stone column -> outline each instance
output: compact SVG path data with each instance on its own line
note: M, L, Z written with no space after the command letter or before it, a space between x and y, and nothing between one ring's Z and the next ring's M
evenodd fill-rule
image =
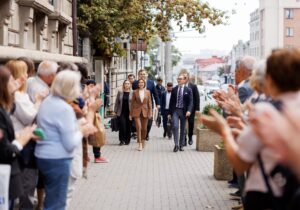
M13 0L10 0L4 3L0 3L0 45L8 46L8 27L10 19L14 12Z

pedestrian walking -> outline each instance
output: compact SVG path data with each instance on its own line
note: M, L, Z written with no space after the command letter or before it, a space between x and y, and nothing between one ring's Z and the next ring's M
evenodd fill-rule
M185 86L186 86L192 90L193 98L193 108L190 116L187 121L188 121L188 128L186 134L188 137L188 144L191 145L193 144L193 135L194 127L195 113L200 110L200 97L198 89L196 85L190 82L190 76L187 70L185 69L183 69L184 73L183 74L186 79L185 80ZM185 147L187 144L187 139L185 136L184 145Z
M147 79L147 74L146 70L142 69L138 71L139 79L143 79L146 83L146 89L150 91L151 98L152 104L152 109L154 109L154 102L155 100L156 107L158 111L160 108L160 102L155 85L154 81ZM149 133L150 133L153 121L151 117L148 122L146 138L147 142L149 139ZM134 90L138 89L138 81L135 81L132 85L132 89ZM153 110L152 111L153 113Z
M142 151L145 146L145 142L147 133L147 130L148 120L152 118L152 105L150 91L145 89L146 84L145 80L139 78L138 83L139 88L133 92L131 104L130 117L131 119L134 118L137 132L138 142L139 145L138 148L139 151Z
M118 116L119 130L119 136L120 146L124 144L127 145L130 143L131 135L131 120L129 119L130 109L131 100L132 96L131 85L129 81L126 79L123 83L122 90L118 91L118 92L115 103L114 111L117 116Z
M170 102L170 113L169 117L173 116L172 117L172 123L174 139L175 146L173 150L175 152L179 151L177 150L183 151L183 145L184 141L185 129L186 120L191 114L193 107L193 99L192 90L184 85L185 81L185 77L183 75L179 75L177 79L178 85L172 90ZM179 128L179 121L180 123L180 135L178 134Z
M163 118L163 127L164 131L163 136L165 138L167 134L167 130L168 116L170 113L170 104L171 94L173 87L173 83L169 82L168 84L167 82L167 90L162 94L161 101L161 114Z

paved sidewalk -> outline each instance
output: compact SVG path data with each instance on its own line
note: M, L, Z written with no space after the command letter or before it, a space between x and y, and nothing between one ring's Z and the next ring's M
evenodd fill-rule
M223 181L216 181L213 177L213 153L196 152L195 145L186 147L184 152L173 153L173 141L162 138L162 128L158 128L153 125L151 132L151 137L149 142L147 142L145 150L141 152L137 151L137 144L134 139L129 146L118 146L118 140L117 133L112 133L107 130L107 134L108 144L104 147L102 152L103 156L109 159L111 163L103 164L90 162L88 172L88 180L80 179L77 183L74 196L71 205L70 210L146 210L158 209L163 210L167 209L171 210L212 209L225 210L238 203L229 199L229 193L235 190L227 188L227 183ZM89 157L93 157L91 152Z

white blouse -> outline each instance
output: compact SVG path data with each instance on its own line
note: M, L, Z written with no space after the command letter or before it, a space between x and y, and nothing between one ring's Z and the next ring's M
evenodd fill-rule
M24 127L32 125L34 121L38 111L38 107L31 101L28 94L24 92L16 91L14 96L16 108L13 114L11 117L15 131L17 131L23 129Z
M145 90L139 90L139 94L141 101L142 103L145 97Z

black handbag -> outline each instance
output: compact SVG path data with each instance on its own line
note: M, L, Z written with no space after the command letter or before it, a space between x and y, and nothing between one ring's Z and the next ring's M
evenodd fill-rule
M118 117L115 117L111 119L111 128L112 132L118 132L119 130L119 122Z
M162 113L158 112L157 119L156 118L156 123L157 127L160 127L161 123L161 114Z

